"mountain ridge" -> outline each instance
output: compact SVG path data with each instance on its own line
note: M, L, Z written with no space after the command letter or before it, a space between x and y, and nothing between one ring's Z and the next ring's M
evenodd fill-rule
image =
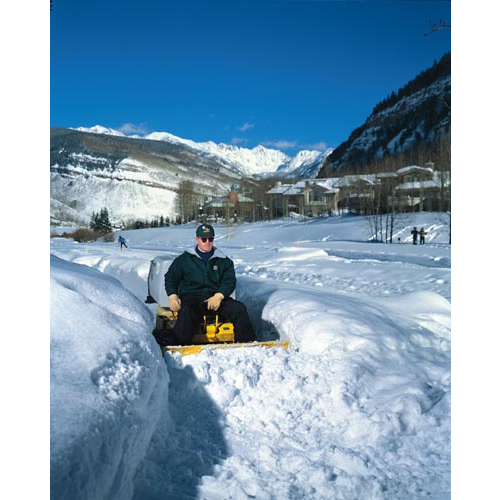
M77 131L147 140L163 141L173 144L181 144L191 148L207 158L211 158L228 166L238 168L244 176L263 175L271 175L278 172L295 175L294 171L301 168L305 162L309 165L319 158L325 157L325 152L314 150L302 150L292 157L277 149L266 147L262 145L258 145L251 149L223 143L218 144L212 141L198 142L188 139L181 138L168 132L152 132L143 136L133 135L128 136L119 131L100 125L96 125L90 128L80 127L73 128ZM331 148L326 151L331 152Z
M338 145L328 156L318 175L322 177L331 177L360 171L377 161L382 161L391 157L398 157L403 161L411 161L420 151L432 151L441 138L449 138L451 133L451 53L446 53L429 68L423 71L404 86L377 104L363 124L352 132L347 140Z

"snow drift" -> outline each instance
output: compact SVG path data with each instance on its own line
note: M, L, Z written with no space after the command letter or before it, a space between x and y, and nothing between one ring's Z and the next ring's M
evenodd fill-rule
M235 226L224 236L225 227L216 227L216 242L234 259L238 278L237 297L246 304L260 338L277 336L291 340L291 350L258 348L211 351L183 358L168 354L164 360L152 337L154 307L144 304L149 260L159 254L173 257L194 241L194 226L124 232L130 249L122 251L113 243L78 244L62 238L52 238L51 280L51 489L53 498L168 499L191 498L220 499L353 499L450 499L450 248L434 215L415 214L419 223L433 228L426 246L363 243L364 218L330 218L310 223L292 222ZM401 230L405 237L416 221L411 218Z

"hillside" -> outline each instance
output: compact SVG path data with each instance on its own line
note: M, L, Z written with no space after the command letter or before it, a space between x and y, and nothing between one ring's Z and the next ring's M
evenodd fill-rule
M67 129L51 127L51 224L56 225L88 223L92 213L97 212L103 207L108 207L115 220L122 223L128 220L158 218L162 216L172 219L177 216L177 193L184 188L184 183L191 183L196 197L195 204L234 190L251 192L259 178L278 176L315 176L329 151L323 152L304 149L292 158L277 150L260 146L250 149L210 142L200 143L180 138L165 132L154 132L143 137L127 136L118 131L101 126L96 126L89 128Z
M390 157L398 156L413 162L416 153L423 150L432 151L439 139L450 136L451 120L451 54L447 53L430 68L424 71L398 91L393 93L374 107L373 111L364 124L353 131L347 140L340 144L327 158L317 177L329 177L336 176L340 173L353 173L375 161Z
M184 180L195 183L197 191L208 195L226 192L235 183L245 186L252 183L251 179L242 179L241 171L200 155L188 146L169 142L126 137L110 134L101 134L51 127L51 219L52 224L77 223L88 223L92 212L97 212L103 207L108 207L115 218L122 220L165 216L172 217L175 213L175 201L179 187Z

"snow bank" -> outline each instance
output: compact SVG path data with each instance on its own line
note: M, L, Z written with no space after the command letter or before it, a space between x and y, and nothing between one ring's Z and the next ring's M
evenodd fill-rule
M162 361L151 334L154 307L142 303L147 293L147 271L151 258L161 253L173 257L194 241L194 226L127 232L129 248L123 251L114 243L75 244L63 238L51 238L51 251L67 261L52 257L51 324L52 480L53 498L118 498L144 500L191 498L218 499L298 499L443 500L450 497L450 362L450 247L444 244L422 245L383 245L359 241L367 221L339 218L335 221L273 225L259 224L232 228L230 238L219 237L218 246L235 260L238 279L236 296L245 303L261 339L282 337L291 340L290 350L249 348L211 351L184 358L169 355ZM345 240L335 241L332 235L344 234ZM435 240L443 239L436 229Z
M51 255L51 498L65 500L71 498L94 500L98 498L121 499L131 498L133 492L132 481L137 466L144 455L161 416L166 414L169 377L157 345L149 334L151 329L151 316L148 310L114 278L84 266L73 264Z
M450 487L449 469L450 427L450 342L443 336L423 327L421 321L429 314L447 316L449 303L435 293L402 299L414 304L402 317L394 315L390 300L340 296L326 297L318 291L305 294L296 288L269 290L273 286L256 287L258 291L264 290L268 298L262 317L274 325L282 337L292 341L290 350L243 349L231 351L207 352L185 359L184 364L192 368L196 378L206 389L218 408L225 409L224 437L229 444L226 458L214 464L214 473L203 477L199 492L201 498L228 498L389 499L448 498ZM178 358L169 360L171 367L180 362Z

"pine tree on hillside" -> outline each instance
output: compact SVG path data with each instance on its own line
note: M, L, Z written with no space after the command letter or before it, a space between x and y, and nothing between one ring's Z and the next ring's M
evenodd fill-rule
M94 212L92 212L91 221L90 219L90 224L89 224L91 229L96 230L99 224L99 214L97 214Z
M109 214L108 209L104 207L105 208L101 209L100 215L101 225L101 231L106 233L111 231L112 227L109 218Z

